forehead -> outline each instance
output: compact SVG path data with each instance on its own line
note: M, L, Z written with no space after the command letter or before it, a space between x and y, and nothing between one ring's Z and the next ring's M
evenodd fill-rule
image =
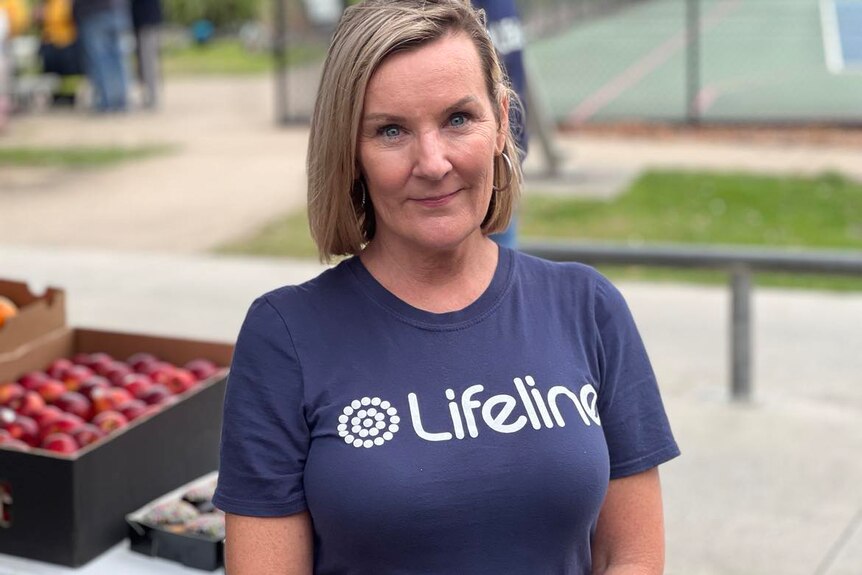
M392 112L391 108L402 110L413 108L432 108L436 102L447 105L466 96L473 96L480 101L488 102L483 71L477 48L467 36L462 34L452 34L414 49L392 54L383 61L371 77L365 94L365 113Z

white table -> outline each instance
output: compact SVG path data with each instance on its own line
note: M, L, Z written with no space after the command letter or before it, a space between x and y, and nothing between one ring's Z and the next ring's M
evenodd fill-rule
M201 575L209 572L196 569L187 568L177 563L132 552L129 548L129 541L125 540L82 567L75 569L0 554L0 575L64 575L68 574L87 575ZM211 573L218 575L224 573L223 568Z

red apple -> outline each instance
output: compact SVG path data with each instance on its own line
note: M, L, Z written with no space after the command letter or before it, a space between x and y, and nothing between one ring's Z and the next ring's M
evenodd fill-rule
M120 387L111 387L109 388L101 388L93 390L92 395L93 409L95 413L111 410L115 410L118 405L133 399L132 393Z
M60 358L51 363L45 371L52 379L62 380L67 370L73 367L75 365L69 360L64 358Z
M26 389L18 383L9 381L11 382L6 382L0 383L0 406L7 406L21 399L26 394Z
M217 373L219 369L214 363L206 359L196 359L189 362L185 365L185 369L191 372L200 380L205 380Z
M67 392L65 385L62 382L55 379L48 379L39 384L36 390L43 398L48 403L53 403L63 394Z
M60 396L53 404L64 411L75 415L86 421L92 417L93 409L91 401L83 395L77 392L68 391Z
M38 445L39 435L39 428L35 421L29 417L17 414L9 408L0 408L0 429L4 429L10 434L12 438L22 441L32 446Z
M48 379L49 379L49 376L43 372L30 372L25 374L19 378L18 383L27 390L31 390L35 391L39 384Z
M137 398L150 405L158 405L163 403L173 395L168 388L161 384L154 384L140 396Z
M60 419L65 413L55 406L51 405L47 405L42 411L33 417L40 429L40 433L53 423L59 419ZM45 433L41 434L45 436Z
M34 418L47 406L41 395L34 391L26 391L24 396L8 405L10 407L16 410L19 414Z
M82 448L101 439L105 434L100 428L93 424L84 424L73 433L72 436L75 440L78 446Z
M137 399L132 399L116 406L116 411L120 412L130 422L135 420L142 416L148 410L148 405L144 402Z
M67 369L63 377L64 384L69 391L77 391L81 383L94 375L94 372L89 368L82 365L75 365Z
M171 364L166 362L157 362L147 364L138 371L150 377L155 383L166 384L168 380L177 368Z
M94 390L98 388L107 388L111 386L110 382L104 377L98 375L94 375L81 383L77 391L90 399Z
M133 373L124 376L121 382L121 386L128 391L135 397L139 397L142 393L152 387L153 383L150 378L142 374Z
M85 424L86 422L79 417L70 413L62 413L59 417L44 427L41 434L43 437L51 434L55 432L59 432L69 434L73 434L79 428Z
M40 446L44 449L61 453L71 454L78 450L78 445L74 438L67 434L57 432L59 433L53 433L47 436Z
M115 386L120 386L124 377L135 372L130 367L123 363L119 362L115 362L104 374L107 379Z
M180 394L194 387L198 382L197 378L188 370L176 367L164 383L164 385L175 395Z
M105 433L108 434L127 425L128 421L122 414L116 411L104 411L93 418L92 423Z
M114 363L115 359L108 354L103 352L97 352L93 353L78 353L71 359L74 363L85 366L93 370L98 365Z
M147 353L136 353L128 358L126 362L130 367L138 373L145 364L159 362L158 358L151 354Z

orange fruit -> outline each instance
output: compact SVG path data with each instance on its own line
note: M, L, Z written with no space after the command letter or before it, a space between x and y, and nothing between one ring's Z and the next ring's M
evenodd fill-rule
M18 309L16 305L9 299L3 296L0 296L0 327L4 324L7 319L17 315Z

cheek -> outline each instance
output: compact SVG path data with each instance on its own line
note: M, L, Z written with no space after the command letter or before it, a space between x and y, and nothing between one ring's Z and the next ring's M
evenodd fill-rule
M403 186L409 176L409 166L402 155L393 151L367 150L360 149L360 168L366 179L366 183L377 191L386 190L395 187Z
M483 181L490 190L493 173L493 142L490 143L483 141L481 145L466 146L462 149L458 151L457 156L459 158L460 170L465 176L473 180L476 185Z

